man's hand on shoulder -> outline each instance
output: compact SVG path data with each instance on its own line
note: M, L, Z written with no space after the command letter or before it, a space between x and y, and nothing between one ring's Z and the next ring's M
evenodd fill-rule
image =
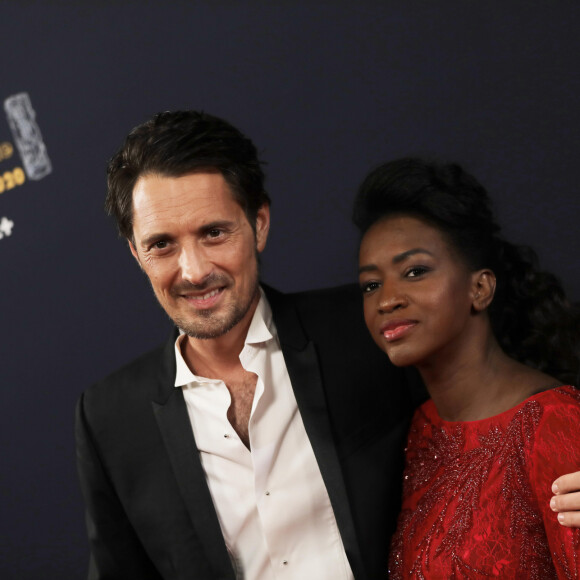
M558 520L563 526L580 528L580 471L559 477L552 485L552 492L555 494L550 501L550 507L556 512L558 512Z

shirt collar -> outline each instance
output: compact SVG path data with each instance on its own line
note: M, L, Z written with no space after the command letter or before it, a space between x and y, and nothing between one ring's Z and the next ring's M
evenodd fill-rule
M250 345L256 347L273 339L277 333L273 322L272 311L264 292L260 286L260 298L252 319L245 341L245 346ZM184 386L190 383L197 383L220 382L217 380L204 378L196 376L190 369L184 359L181 352L181 345L186 336L180 329L174 346L176 363L176 368L175 387L179 387Z

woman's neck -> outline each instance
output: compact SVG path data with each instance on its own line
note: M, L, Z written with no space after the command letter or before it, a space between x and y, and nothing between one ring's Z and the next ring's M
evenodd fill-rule
M519 363L505 354L493 336L489 336L478 344L467 345L461 357L455 355L448 357L444 352L434 357L434 362L418 365L418 369L440 416L447 421L470 421L483 419L496 415L514 407L536 392L555 385L556 380L536 370Z

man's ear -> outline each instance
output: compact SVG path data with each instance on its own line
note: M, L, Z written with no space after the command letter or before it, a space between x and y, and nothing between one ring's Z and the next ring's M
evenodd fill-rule
M132 241L128 239L128 243L131 253L136 260L140 268L143 269L140 260L136 249Z
M472 308L477 312L483 311L489 307L494 297L496 286L496 277L494 272L488 269L483 269L473 273L472 278Z
M256 217L255 228L256 246L257 252L262 252L265 248L270 226L270 211L268 203L264 203L258 210Z

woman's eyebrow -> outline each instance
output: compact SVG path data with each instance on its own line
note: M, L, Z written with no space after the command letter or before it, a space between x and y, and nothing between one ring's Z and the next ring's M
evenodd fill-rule
M427 254L431 256L434 256L432 252L423 248L414 248L396 255L393 257L392 262L395 264L399 263L409 257L416 254L421 253Z

